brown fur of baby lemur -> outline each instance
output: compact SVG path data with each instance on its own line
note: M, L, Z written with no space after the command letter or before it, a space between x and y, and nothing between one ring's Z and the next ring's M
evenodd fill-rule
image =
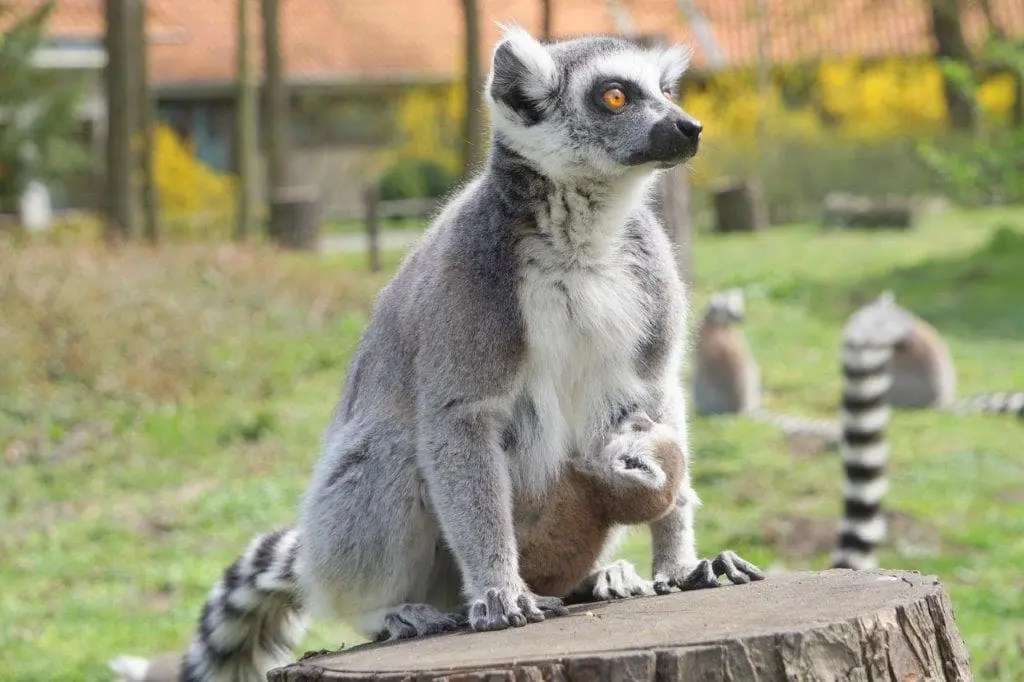
M524 580L536 593L565 596L593 571L618 526L650 522L665 515L674 504L686 466L684 454L672 432L643 415L628 419L601 451L570 463L562 478L553 490L541 518L519 537L520 567Z

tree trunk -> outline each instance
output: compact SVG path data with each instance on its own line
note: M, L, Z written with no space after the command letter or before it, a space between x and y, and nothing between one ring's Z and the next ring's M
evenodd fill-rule
M159 241L158 200L155 184L153 148L153 102L150 94L148 72L148 46L146 29L147 1L142 0L135 20L136 25L133 32L134 50L137 74L136 85L139 101L139 128L138 132L139 154L143 232L148 241L155 243Z
M256 201L257 165L257 94L253 77L249 46L250 42L249 21L249 0L237 0L237 22L236 129L236 156L238 169L237 210L235 235L237 239L244 239L250 234L257 210Z
M541 36L543 40L547 41L551 40L552 34L552 4L553 0L541 0Z
M280 43L280 0L262 0L263 36L265 71L265 108L266 116L265 127L267 138L267 169L268 185L271 191L288 186L289 178L288 156L290 147L289 132L289 95L284 76L284 66Z
M584 605L572 609L571 615L516 629L485 633L462 633L356 647L346 652L312 654L293 665L271 671L267 678L273 682L345 680L349 682L372 681L518 682L618 680L664 682L823 680L971 680L968 653L954 621L950 601L935 578L909 572L833 570L779 575L748 585Z
M140 99L137 94L136 57L133 47L137 42L131 37L139 23L136 18L141 9L139 0L106 0L106 47L108 59L105 76L108 121L107 126L106 219L105 236L109 242L123 241L139 232L137 189L134 180L137 166L132 142L138 128Z
M465 88L465 110L463 132L463 174L469 174L482 158L482 118L479 98L481 93L481 69L479 51L480 30L479 23L479 8L476 0L462 0L465 34L464 38Z
M933 37L935 41L935 57L942 59L950 59L969 65L971 64L971 54L963 34L958 0L930 0L929 4ZM958 130L973 130L977 122L977 111L976 104L971 93L967 92L953 79L946 75L944 79L944 92L951 123Z

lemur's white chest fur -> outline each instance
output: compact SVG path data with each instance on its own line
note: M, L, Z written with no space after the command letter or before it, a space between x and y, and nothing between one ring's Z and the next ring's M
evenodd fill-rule
M630 210L641 200L645 183L637 182L615 209L600 209L606 198L593 190L579 193L575 188L557 188L538 218L540 237L524 240L519 253L522 269L519 296L525 324L527 355L521 378L522 391L532 399L536 415L536 432L522 443L523 451L513 472L527 491L541 492L569 453L589 447L594 437L605 429L614 406L641 400L647 391L635 368L637 342L647 334L643 295L638 282L629 274L630 259L622 251L623 225Z

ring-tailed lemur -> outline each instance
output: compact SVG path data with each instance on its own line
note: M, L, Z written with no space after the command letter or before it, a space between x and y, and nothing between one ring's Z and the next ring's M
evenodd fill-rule
M759 368L740 325L746 316L742 289L730 289L712 295L697 335L694 357L694 402L698 414L741 414L779 428L789 440L812 438L830 448L838 444L840 427L835 422L765 411L761 406L761 384Z
M971 412L1015 413L1024 416L1024 393L989 393L954 403L955 375L949 351L934 328L897 305L892 292L886 292L875 301L856 312L844 330L842 357L843 385L841 420L842 428L841 453L845 473L843 518L833 562L835 567L870 568L877 565L876 548L886 535L886 524L881 504L888 489L886 470L890 450L885 435L891 414L890 406L936 407L962 413Z
M843 489L844 507L837 548L833 556L833 567L870 568L876 566L875 547L885 538L886 526L881 504L888 487L886 471L890 450L884 434L890 418L889 396L892 385L891 363L896 345L908 336L914 327L914 317L896 304L892 294L885 294L870 305L863 307L850 318L843 332L842 361L843 384L841 417L842 435L840 451L846 478Z
M953 410L958 413L965 414L977 413L1010 414L1024 418L1024 391L1006 391L979 394L961 400L955 403Z
M536 521L518 537L521 576L532 591L585 601L655 594L655 584L640 577L631 564L619 560L603 566L599 561L619 525L652 522L669 513L676 502L687 461L673 430L641 413L626 416L597 450L572 460L547 494L548 500ZM211 593L200 623L204 636L225 646L245 650L244 663L266 655L266 661L253 667L264 668L284 659L302 632L302 594L295 578L298 543L298 533L293 529L257 537L240 560L232 566ZM122 679L134 682L157 682L180 678L182 658L167 655L151 660L123 656L110 664ZM758 568L729 552L723 552L712 565L707 562L684 581L684 587L710 580L723 573L739 583L763 577ZM452 630L464 623L460 617L434 612L427 604L406 609L420 619L437 619L437 630ZM386 631L396 638L418 634L401 611L387 615ZM258 624L283 618L291 621L292 628L264 631ZM246 680L252 669L221 669L222 677ZM233 594L231 613L213 611L227 594ZM237 623L248 621L256 627L241 627Z
M645 201L656 171L679 163L695 154L702 126L673 103L674 89L688 61L683 49L643 49L617 38L584 38L543 46L520 29L510 29L495 50L486 92L493 128L491 151L483 171L451 200L381 295L354 359L302 509L297 535L298 553L290 565L302 587L304 605L355 621L363 630L401 636L450 628L453 610L466 603L470 625L477 630L521 626L561 610L560 600L531 593L520 573L517 538L530 530L566 463L604 438L623 412L643 412L673 431L682 452L687 452L684 398L680 383L685 303L670 244ZM212 595L186 661L185 680L254 677L267 667L283 625L295 616L273 593L287 533L260 541ZM655 589L711 586L720 573L736 582L752 576L728 556L712 562L698 560L692 528L696 496L684 471L674 506L651 525Z

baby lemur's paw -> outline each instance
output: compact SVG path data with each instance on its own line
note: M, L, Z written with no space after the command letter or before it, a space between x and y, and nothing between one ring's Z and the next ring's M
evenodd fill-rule
M403 604L384 614L384 629L378 636L378 641L386 641L410 638L455 630L466 623L459 615L442 612L432 606L425 604Z
M763 572L755 565L743 559L730 549L722 552L712 559L701 560L694 567L683 567L676 571L660 571L655 574L654 589L659 594L665 594L675 587L684 591L717 587L720 585L719 578L725 575L732 584L742 584L765 579Z
M469 607L469 623L474 630L500 630L510 627L523 627L529 622L539 622L545 620L546 616L555 616L564 615L568 612L560 598L535 595L527 591L507 588L489 588L482 595L472 601Z
M639 575L632 564L623 560L619 560L600 569L595 573L592 597L598 600L609 600L627 598L633 596L654 595L653 581L646 580Z

